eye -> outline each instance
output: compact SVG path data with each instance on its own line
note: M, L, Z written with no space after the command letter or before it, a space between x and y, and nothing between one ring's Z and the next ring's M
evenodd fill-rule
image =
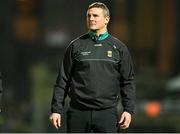
M90 18L92 16L89 14L87 14L87 17Z

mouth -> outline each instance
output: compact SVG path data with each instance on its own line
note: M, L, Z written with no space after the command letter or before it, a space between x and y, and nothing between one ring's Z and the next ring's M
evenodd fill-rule
M93 23L89 23L89 26L95 26L97 24Z
M90 20L89 25L95 25L97 24L93 21L91 21Z

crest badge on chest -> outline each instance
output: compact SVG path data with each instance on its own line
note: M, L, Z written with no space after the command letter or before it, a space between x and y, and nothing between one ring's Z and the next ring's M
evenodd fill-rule
M108 57L112 57L112 51L107 51L107 55Z

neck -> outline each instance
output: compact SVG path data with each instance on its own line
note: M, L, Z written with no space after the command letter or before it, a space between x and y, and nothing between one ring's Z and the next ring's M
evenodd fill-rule
M97 36L101 35L99 34L103 34L108 31L107 30L105 27L105 29L97 30L88 30L91 31L95 33L96 33Z

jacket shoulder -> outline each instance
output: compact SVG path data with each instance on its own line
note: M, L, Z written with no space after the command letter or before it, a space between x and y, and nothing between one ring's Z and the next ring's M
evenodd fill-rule
M82 42L89 38L89 36L87 32L86 34L84 34L78 37L71 41L67 47L66 46L66 50L69 49L74 48L74 47L79 45L80 43L81 45L81 41Z
M70 45L71 44L75 44L84 40L88 39L89 37L88 33L84 34L71 41Z
M116 45L117 48L122 49L126 49L127 47L122 41L115 37L111 35L110 34L110 38L114 45Z

